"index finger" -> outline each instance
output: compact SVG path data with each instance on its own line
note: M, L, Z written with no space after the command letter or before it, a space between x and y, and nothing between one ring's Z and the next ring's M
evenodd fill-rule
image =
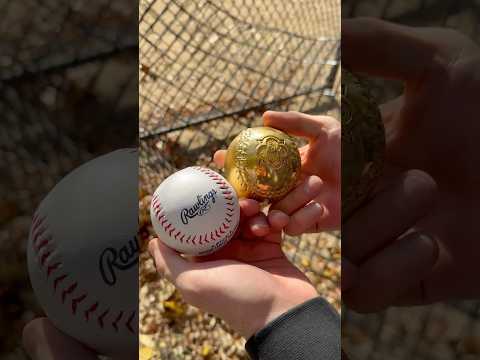
M428 67L432 65L434 58L438 51L438 44L429 36L423 36L419 29L400 25L376 19L364 18L342 20L342 63L355 72L361 72L376 76L405 81L412 81L420 78Z
M314 139L323 134L325 134L338 123L335 119L327 116L315 116L292 111L286 112L266 111L263 115L264 125L278 129L292 135L303 137L309 139Z
M343 236L342 256L354 264L359 264L372 255L396 240L401 235L413 227L421 219L425 216L432 207L436 198L437 186L434 180L427 174L418 170L410 170L405 173L392 185L378 193L371 201L357 211L346 223L342 228Z

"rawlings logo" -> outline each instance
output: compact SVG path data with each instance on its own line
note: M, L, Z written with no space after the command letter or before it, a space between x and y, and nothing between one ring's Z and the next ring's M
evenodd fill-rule
M190 208L181 210L181 220L183 224L187 225L190 219L194 218L197 216L202 216L207 213L215 202L217 191L213 189L206 194L202 196L197 194L197 202Z
M109 247L104 250L100 256L99 263L99 269L102 277L105 283L111 286L115 285L117 278L116 270L127 270L138 263L139 246L136 236L133 239L128 241L128 243L117 249Z

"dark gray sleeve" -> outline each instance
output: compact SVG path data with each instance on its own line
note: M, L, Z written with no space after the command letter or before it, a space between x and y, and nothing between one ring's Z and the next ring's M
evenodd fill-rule
M246 349L252 360L340 360L341 356L340 343L340 318L337 312L325 299L317 297L293 308L268 324L249 339L246 344Z

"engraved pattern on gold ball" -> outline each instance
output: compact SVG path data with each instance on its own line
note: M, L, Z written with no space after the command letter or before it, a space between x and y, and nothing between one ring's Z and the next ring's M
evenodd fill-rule
M225 176L235 189L239 197L261 200L276 200L287 194L295 185L300 174L301 160L297 146L293 138L281 131L270 127L257 127L244 130L233 140L228 149L225 164Z

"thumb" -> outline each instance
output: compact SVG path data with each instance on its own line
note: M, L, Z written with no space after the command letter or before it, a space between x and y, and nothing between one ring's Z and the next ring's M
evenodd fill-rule
M23 330L22 341L25 349L32 360L58 360L62 359L83 360L97 360L98 358L95 353L80 343L65 334L58 329L46 318L37 318L26 325Z
M455 31L446 29L410 27L372 18L356 18L342 21L342 63L353 71L388 78L409 82L416 82L422 78L427 69L440 63L448 64L461 53L470 53L477 50L476 44L465 36Z

